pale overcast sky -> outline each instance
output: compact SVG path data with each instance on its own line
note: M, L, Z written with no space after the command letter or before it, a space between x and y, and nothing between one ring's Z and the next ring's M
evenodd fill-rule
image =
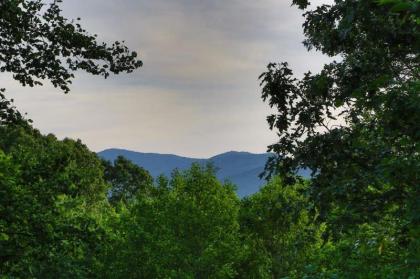
M309 70L317 72L328 59L318 53L306 51L301 43L303 39L301 12L287 0L65 0L62 8L69 18L81 17L84 27L103 41L125 40L130 48L137 51L145 65L134 73L112 77L106 80L78 72L70 93L66 95L50 86L35 88L23 88L11 81L10 76L2 74L0 82L7 90L7 97L15 99L16 106L34 120L34 126L44 133L53 133L60 137L79 138L94 151L117 147L143 152L171 153L185 156L206 157L232 150L260 153L266 151L266 146L277 140L275 134L269 131L265 118L269 112L268 105L261 101L258 77L269 62L287 61L298 76ZM312 3L328 2L319 0Z

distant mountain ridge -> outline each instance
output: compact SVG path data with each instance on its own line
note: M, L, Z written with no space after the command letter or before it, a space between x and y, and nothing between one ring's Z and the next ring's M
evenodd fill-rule
M212 161L217 170L216 176L222 181L229 180L237 186L237 194L241 197L256 193L265 182L259 178L259 174L263 172L266 161L271 155L270 153L256 154L245 152L232 151L224 153L205 159L183 157L171 154L145 153L138 152L122 149L107 149L97 153L101 158L112 161L119 156L123 156L134 163L148 170L154 178L162 174L169 176L175 168L182 170L188 169L192 163L196 162L202 164Z

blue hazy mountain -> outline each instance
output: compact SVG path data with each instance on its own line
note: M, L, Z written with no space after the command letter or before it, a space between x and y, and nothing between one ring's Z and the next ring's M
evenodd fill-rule
M236 152L234 151L223 153L207 159L188 158L170 154L144 153L137 152L121 149L107 149L97 154L104 159L112 161L119 156L123 156L134 163L149 171L152 176L156 177L162 174L169 176L174 169L184 170L189 168L192 163L196 162L202 164L212 161L217 170L216 174L219 180L223 181L228 180L237 185L237 192L240 197L246 196L257 192L266 181L259 179L259 174L263 172L266 161L272 155L268 153L256 154L245 152Z

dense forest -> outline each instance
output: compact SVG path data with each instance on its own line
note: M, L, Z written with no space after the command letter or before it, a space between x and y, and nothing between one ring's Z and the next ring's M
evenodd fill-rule
M154 179L146 170L121 157L112 162L102 160L79 140L59 140L52 134L42 135L29 119L15 108L5 89L0 90L0 278L412 278L420 278L420 169L419 22L419 2L415 0L336 0L334 4L309 9L308 0L294 0L293 4L304 11L305 46L338 59L324 66L320 73L308 73L299 81L286 62L269 64L266 72L261 75L262 97L277 112L267 118L270 128L278 133L279 141L267 148L277 155L268 161L264 175L268 183L257 193L240 200L235 192L235 185L217 180L213 166L192 165L190 169ZM137 70L143 63L123 43L103 44L81 27L78 21L69 21L61 15L60 0L47 4L37 0L0 0L0 71L9 73L24 86L41 86L45 80L67 93L77 70L104 76ZM301 167L312 170L311 179L305 180L295 174Z

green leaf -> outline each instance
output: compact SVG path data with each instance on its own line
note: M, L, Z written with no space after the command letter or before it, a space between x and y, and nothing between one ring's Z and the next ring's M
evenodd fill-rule
M393 6L390 11L393 12L400 12L410 10L411 6L411 4L407 2L403 2L399 3Z
M0 233L0 241L5 241L9 240L9 236L5 233Z

